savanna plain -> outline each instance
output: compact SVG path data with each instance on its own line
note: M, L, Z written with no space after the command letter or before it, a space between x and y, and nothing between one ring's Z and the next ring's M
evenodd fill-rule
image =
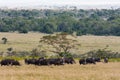
M79 65L78 59L77 61L76 59L76 64L67 64L60 66L53 66L55 65L47 66L41 66L29 65L25 65L23 60L20 61L21 65L22 66L0 66L0 80L120 80L120 62L114 62L104 63L102 62L94 64L83 65ZM0 40L0 51L6 51L7 48L11 47L16 51L25 51L23 50L29 51L38 46L40 38L45 35L47 35L48 34L36 33L31 32L27 34L11 33L0 33L0 39L3 37L7 37L8 41L8 43L6 44L2 44L2 40ZM81 54L87 52L91 50L101 49L107 47L105 46L110 46L107 48L113 51L120 52L120 37L112 36L98 36L88 35L86 36L82 36L76 37L76 38L81 45L78 51L76 51L76 54ZM74 50L73 52L75 52Z
M26 65L22 64L24 65L18 67L12 66L4 66L0 67L0 79L3 80L120 80L120 63L118 62L111 62L107 64L103 63L98 63L95 65L92 64L88 65L79 65L77 61L77 64L67 65L68 64L61 66L38 66L30 65Z

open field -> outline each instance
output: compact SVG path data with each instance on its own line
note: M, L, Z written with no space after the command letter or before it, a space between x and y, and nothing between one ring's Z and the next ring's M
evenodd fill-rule
M95 65L91 64L89 65L79 65L78 63L76 64L71 65L57 66L40 66L28 65L24 65L23 63L23 65L19 67L11 66L4 66L0 67L0 79L5 80L120 80L120 64L118 61L117 63L115 62L113 63L111 62L107 64L103 63L98 63Z
M92 64L88 65L79 65L78 61L77 59L77 64L60 66L43 66L25 65L21 60L22 66L0 66L0 79L5 80L120 80L120 62L111 62L107 64L100 62L102 63L98 63L95 65ZM21 34L17 33L0 33L0 39L3 37L5 37L8 39L8 43L6 44L2 44L2 40L0 40L0 51L6 51L7 48L11 47L16 51L30 51L38 46L40 38L46 34L36 33ZM108 49L113 50L111 51L116 51L120 52L120 37L112 36L81 36L77 37L77 39L81 44L78 51L75 52L79 54L87 52L91 50L101 49L106 47L106 45L109 45Z
M39 43L40 38L45 34L37 33L30 33L26 34L12 33L0 33L0 39L1 39L3 38L1 37L6 37L8 40L7 44L1 44L3 43L2 39L0 42L0 50L2 51L6 51L7 48L11 47L16 51L31 51L32 49L37 47Z
M40 38L46 34L37 33L33 33L31 32L27 34L11 33L0 33L0 39L3 37L6 37L8 39L8 43L6 44L2 44L2 40L0 40L0 47L0 51L6 51L7 48L11 47L16 51L31 51L32 49L37 47L39 43ZM106 47L106 45L109 45L108 49L111 49L109 50L120 52L120 37L112 36L93 36L89 35L91 36L81 36L77 37L77 39L81 45L78 50L79 51L73 51L74 53L78 53L78 54L87 52L91 50L101 49Z

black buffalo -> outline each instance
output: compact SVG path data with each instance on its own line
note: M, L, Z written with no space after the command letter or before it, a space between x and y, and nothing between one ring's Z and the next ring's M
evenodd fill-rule
M94 58L95 62L101 62L101 59L99 58Z
M20 63L19 62L15 60L16 61L13 61L11 65L20 66Z
M25 61L25 64L31 64L40 66L45 65L63 65L64 62L62 58L56 58L46 59L42 57L38 59L27 59L23 60Z
M61 58L55 58L53 59L48 59L49 65L63 65L64 63L63 59Z
M36 61L36 65L49 65L48 59L41 58Z
M80 66L82 63L83 65L88 64L96 64L95 58L87 58L85 59L80 59L79 62Z
M36 59L26 59L24 60L26 65L27 64L30 65L28 64L39 65L48 65L48 62L46 58L45 60L42 56L42 58Z
M28 65L31 64L36 64L34 63L38 60L36 59L26 59L24 60L26 65L27 63Z
M93 59L95 58L86 58L86 64L96 64L95 60Z
M86 64L86 60L84 59L80 59L79 62L80 66L81 64L85 65Z
M63 65L63 59L59 58L53 58L47 59L43 58L39 58L36 62L35 64L38 65Z
M71 64L72 64L76 63L74 59L71 57L69 58L64 58L64 63Z
M8 65L14 66L12 65L19 66L20 66L20 63L17 61L13 59L5 59L1 61L1 66L5 65L3 66L10 66Z
M108 63L108 58L104 58L104 63Z

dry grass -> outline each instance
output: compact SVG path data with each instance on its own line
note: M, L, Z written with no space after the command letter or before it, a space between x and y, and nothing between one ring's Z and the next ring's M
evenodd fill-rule
M81 46L79 50L81 51L79 52L85 53L83 52L87 52L91 50L102 49L106 47L106 46L110 46L107 48L109 49L116 52L120 52L120 37L114 36L80 36L82 37L78 37L78 40L81 44Z
M120 80L120 63L118 62L111 62L107 64L101 63L99 63L95 65L79 65L77 61L77 64L72 65L56 66L39 66L29 65L21 64L23 65L19 67L13 66L1 66L0 69L0 80ZM7 37L8 39L8 43L6 44L2 44L2 39L0 42L0 51L6 51L7 48L12 47L13 47L13 49L17 51L21 51L26 50L24 51L29 51L34 48L38 46L40 38L46 34L34 33L23 34L13 33L0 33L0 39L3 37ZM110 36L109 37L103 36L82 36L77 38L77 40L81 43L81 47L79 49L78 53L83 53L92 50L103 48L107 45L109 45L109 49L120 52L120 37Z
M16 51L28 51L32 50L32 49L37 47L39 43L40 38L46 34L37 33L33 33L31 32L27 34L11 33L0 33L0 39L3 37L7 37L8 41L8 43L4 45L3 43L2 45L2 40L0 40L0 47L0 51L6 51L7 48L12 47L14 47L12 48ZM79 36L81 37L77 37L77 39L81 45L82 46L80 46L78 51L73 51L74 53L78 53L78 54L87 52L91 50L101 49L106 47L106 45L109 45L109 48L110 50L120 52L120 37L112 36Z
M101 63L97 63L96 65L90 64L92 65L79 65L78 63L76 64L71 65L57 66L41 66L27 65L23 65L19 67L11 66L4 66L0 67L0 79L3 80L120 80L120 65L119 61L118 63L112 63L112 62L107 64Z
M1 43L0 46L0 50L4 51L8 48L11 47L16 51L25 51L23 50L27 51L31 51L30 50L37 47L39 43L40 38L44 35L46 34L36 33L30 33L26 34L12 33L0 33L0 39L1 39L3 38L1 37L6 37L8 40L7 44L1 44L3 43L2 39L0 42Z

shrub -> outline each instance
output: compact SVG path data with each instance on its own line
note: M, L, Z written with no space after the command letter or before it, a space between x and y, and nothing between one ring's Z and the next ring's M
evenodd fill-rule
M72 57L72 54L70 53L66 53L62 52L58 55L61 57Z
M30 56L31 57L35 58L36 57L46 57L47 56L45 52L46 51L39 50L36 48L32 50Z
M24 34L28 33L28 30L26 29L23 29L19 30L19 33L24 33Z
M111 50L103 49L100 49L96 50L90 51L86 53L83 55L81 56L84 57L97 57L104 58L106 57L111 58L120 58L120 53L116 52L112 52Z
M7 39L8 38L4 37L1 39L3 40L3 44L6 44L7 43Z

